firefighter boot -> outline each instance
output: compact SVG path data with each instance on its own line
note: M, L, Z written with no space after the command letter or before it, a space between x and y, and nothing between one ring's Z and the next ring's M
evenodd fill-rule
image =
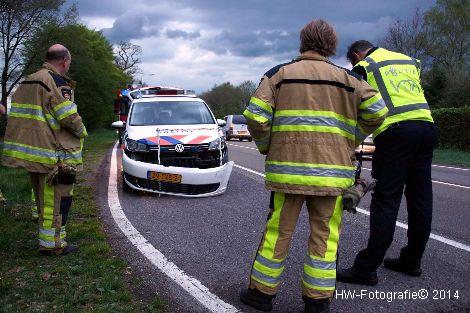
M307 313L328 313L330 312L329 308L330 304L330 300L328 298L324 299L315 299L309 298L305 296L301 296L305 304L305 308L304 312Z
M65 248L61 249L41 250L39 250L40 254L43 255L48 256L59 255L63 256L72 253L77 252L79 249L79 247L75 245L67 245Z
M264 311L272 311L272 300L276 295L268 295L261 292L256 289L247 288L242 290L240 294L240 300L244 303L259 310Z

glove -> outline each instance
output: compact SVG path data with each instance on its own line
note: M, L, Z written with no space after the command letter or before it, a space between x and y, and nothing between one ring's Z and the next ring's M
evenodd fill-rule
M74 174L74 176L77 172L77 171L76 167L72 165L62 163L58 163L47 175L47 184L50 186L56 185L58 182L58 175L60 172L70 174Z
M343 194L343 209L351 213L357 213L356 207L359 205L360 201L368 191L372 190L375 186L377 181L373 178L370 182L363 179L359 179L356 184L348 188Z

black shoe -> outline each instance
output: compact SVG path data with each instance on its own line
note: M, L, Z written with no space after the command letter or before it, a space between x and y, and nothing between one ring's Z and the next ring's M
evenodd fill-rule
M41 255L49 256L58 255L65 255L76 252L79 250L79 247L75 245L67 245L65 248L61 249L42 250L38 250Z
M328 313L330 312L329 308L330 304L330 300L328 299L315 299L309 298L305 296L302 296L303 299L305 303L305 306L304 313Z
M248 288L247 289L243 289L240 294L240 301L259 310L264 311L271 311L272 309L272 299L276 296L274 295L268 295L261 292L256 289L252 289Z
M359 272L356 268L352 267L350 268L337 270L337 278L336 276L337 281L345 283L349 283L365 285L373 286L378 283L377 273L376 271L370 272Z
M398 258L386 258L383 263L384 263L384 267L388 269L406 274L412 276L420 276L422 272L420 268L421 267L415 267L407 265L406 264L401 262L402 261Z

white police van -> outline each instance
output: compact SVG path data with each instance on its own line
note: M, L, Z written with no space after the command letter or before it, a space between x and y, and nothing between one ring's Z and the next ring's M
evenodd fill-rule
M114 128L125 129L124 136L122 160L123 178L123 191L137 190L165 194L192 197L202 197L219 195L225 193L234 163L228 160L228 153L223 134L220 128L225 124L225 120L216 120L206 103L201 99L189 94L184 89L169 87L150 87L130 92L129 96L133 98L128 117L127 123L119 121L112 124Z

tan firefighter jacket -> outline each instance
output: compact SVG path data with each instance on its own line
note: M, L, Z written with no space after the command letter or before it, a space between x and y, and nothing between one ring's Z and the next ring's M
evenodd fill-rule
M265 175L266 185L269 190L286 193L337 196L354 183L355 171L355 160L354 149L383 122L388 111L380 94L364 81L359 75L333 64L315 52L307 51L291 62L274 67L265 74L244 113L248 121L249 130L260 152L267 155L265 163Z
M80 170L82 166L82 152L83 138L87 137L87 132L80 116L77 112L77 106L74 102L73 81L57 73L53 66L48 63L44 63L43 67L38 71L26 77L13 95L4 141L2 164L6 166L25 168L28 172L49 173L58 163L62 162L73 166Z

